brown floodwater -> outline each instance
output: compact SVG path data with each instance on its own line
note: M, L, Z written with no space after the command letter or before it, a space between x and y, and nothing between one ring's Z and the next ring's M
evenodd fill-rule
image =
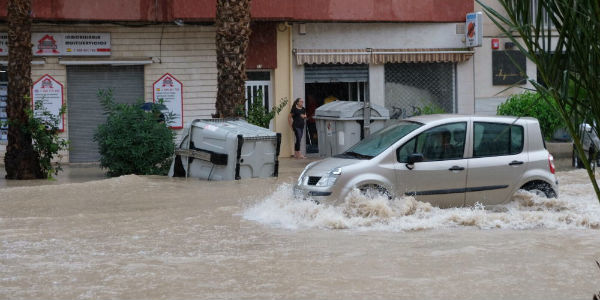
M294 199L291 194L291 187L306 161L283 160L281 175L275 179L257 179L228 182L210 182L188 179L132 175L103 180L96 168L70 168L68 176L59 177L57 181L0 182L0 299L105 299L258 298L299 299L363 298L404 299L589 299L600 289L600 271L594 262L600 258L600 208L584 170L559 172L560 198L551 200L520 192L512 202L492 210L480 206L442 210L408 197L400 199L366 198L358 194L351 195L343 205L335 207Z

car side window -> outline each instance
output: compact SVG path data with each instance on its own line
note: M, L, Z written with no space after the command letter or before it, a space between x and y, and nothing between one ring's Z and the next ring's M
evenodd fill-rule
M522 126L516 125L498 123L480 122L474 122L473 151L473 157L485 157L494 156L513 155L522 152L524 139L524 130Z
M466 133L466 122L460 122L458 123L453 123L440 126L430 129L420 134L403 145L398 152L398 161L406 163L410 154L417 153L421 153L424 157L424 161L434 161L458 159L463 158Z

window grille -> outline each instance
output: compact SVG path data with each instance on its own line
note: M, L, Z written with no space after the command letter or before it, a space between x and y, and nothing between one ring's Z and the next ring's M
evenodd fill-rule
M391 118L396 119L404 118L420 114L426 109L449 113L456 113L456 69L454 63L394 63L396 64L385 64L385 107L389 109Z

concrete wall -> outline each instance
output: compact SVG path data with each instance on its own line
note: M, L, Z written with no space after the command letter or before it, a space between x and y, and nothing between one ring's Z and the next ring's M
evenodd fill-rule
M279 105L283 99L287 99L288 103L281 113L275 117L274 126L273 130L282 134L282 142L280 152L280 157L290 157L293 153L293 148L294 138L292 130L289 125L288 120L288 116L292 106L293 99L293 81L292 66L291 41L291 28L282 23L277 25L277 67L274 71L273 82L274 97L275 105Z
M306 23L306 34L302 35L298 32L299 25L294 25L293 45L296 49L330 49L387 48L460 48L466 46L462 40L464 33L456 34L456 23Z
M492 85L493 76L492 71L492 52L491 43L493 38L498 38L500 42L500 50L505 50L504 44L510 41L500 30L484 12L483 17L483 28L484 36L482 46L475 48L475 53L474 57L475 65L475 113L480 114L495 115L497 106L505 101L509 97L514 94L522 93L528 89L534 88L529 82L521 85ZM537 67L529 60L526 61L526 72L528 77L536 80L537 74ZM484 4L498 11L504 11L498 1L492 0L483 0ZM475 2L475 11L483 11L483 7ZM517 50L516 47L512 50Z
M209 118L214 111L214 104L216 100L217 82L215 31L214 26L186 25L181 27L173 25L158 25L138 27L130 27L114 25L50 25L39 24L33 26L32 31L37 32L111 32L111 57L97 57L93 60L107 60L139 58L153 61L144 67L145 101L152 101L152 84L165 73L169 72L183 83L184 89L184 124L196 118ZM66 81L66 66L59 63L59 57L46 57L45 64L37 65L32 65L32 76L33 82L46 73L63 83L65 88L64 93L65 103L68 103L67 92L69 85ZM64 136L68 138L68 112L65 116L65 131ZM6 145L0 145L0 153L3 157ZM0 27L0 31L7 32L6 27ZM6 61L6 56L0 58ZM67 157L62 161L69 161Z

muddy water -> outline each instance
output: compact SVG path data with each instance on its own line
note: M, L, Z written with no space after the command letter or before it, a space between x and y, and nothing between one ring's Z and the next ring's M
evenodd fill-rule
M155 177L130 176L79 183L64 183L39 186L29 182L25 186L0 188L0 299L37 298L154 298L295 298L504 299L588 299L600 289L600 272L593 261L600 258L600 209L584 171L559 172L560 199L546 200L527 193L519 193L511 203L493 210L480 207L441 210L408 198L389 200L353 195L337 208L294 199L290 194L291 185L300 170L296 162L284 162L281 178L230 182L213 182Z

